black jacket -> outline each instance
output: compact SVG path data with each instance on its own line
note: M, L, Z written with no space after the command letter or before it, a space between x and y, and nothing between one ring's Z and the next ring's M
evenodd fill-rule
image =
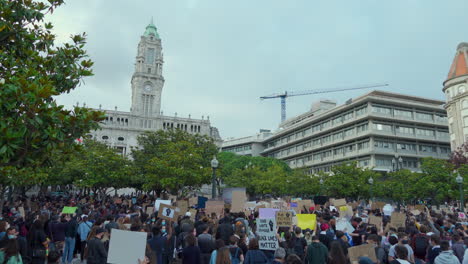
M107 263L107 252L105 248L104 243L99 239L95 237L88 241L88 246L87 244L88 250L87 263L90 264L100 264Z

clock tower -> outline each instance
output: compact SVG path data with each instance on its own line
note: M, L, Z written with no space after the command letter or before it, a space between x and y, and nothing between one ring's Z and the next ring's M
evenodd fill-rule
M161 94L164 83L164 79L162 75L163 56L162 51L161 41L156 27L151 20L139 42L138 47L135 66L135 71L132 77L131 83L132 89L132 101L131 112L136 115L144 117L155 117L160 115L161 105Z

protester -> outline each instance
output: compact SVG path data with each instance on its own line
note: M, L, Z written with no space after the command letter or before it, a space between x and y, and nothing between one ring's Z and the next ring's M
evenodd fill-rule
M16 238L9 238L6 244L0 251L0 263L4 264L18 264L23 263L21 255L20 255L18 243Z
M427 257L427 264L433 264L435 260L435 259L439 254L441 251L440 243L440 239L439 235L433 234L430 238L430 244L431 246L428 252Z
M328 264L345 264L347 263L347 259L341 245L338 241L334 241L330 243L330 250L328 256L328 260L329 258Z
M62 259L62 263L64 264L66 263L70 264L72 263L75 247L77 231L78 226L75 215L74 217L73 215L67 223L64 234L65 238L65 243L63 251Z
M396 244L394 247L394 255L393 260L388 263L391 264L410 264L412 263L407 260L408 258L408 250L405 246L400 244Z
M307 247L306 258L306 264L326 264L328 260L328 250L326 246L322 243L320 241L318 237L313 235L312 239L312 243Z
M238 245L239 237L238 239L237 235L232 235L230 239L230 243L229 247L230 257L232 261L232 264L238 264L243 262L244 260L244 253L240 247Z
M200 250L198 246L196 246L196 237L191 233L185 237L186 243L186 247L183 249L182 254L182 263L185 264L201 264L201 254Z
M88 241L87 248L88 246L87 253L87 264L99 264L106 263L107 261L107 252L104 246L104 244L101 240L103 236L106 231L102 228L98 227L94 230L93 229L94 234L93 238L92 238Z
M80 240L80 245L81 253L80 251L81 260L82 262L84 258L86 245L88 236L90 231L93 224L92 222L88 221L88 216L86 215L82 215L81 217L81 221L78 226L77 232L79 236Z
M268 259L265 255L259 248L258 240L256 238L252 238L249 242L249 249L245 257L244 264L256 264L269 263Z
M286 252L284 248L280 247L276 249L274 255L274 259L272 263L273 264L281 264L285 263Z
M233 263L231 261L230 252L228 247L224 247L220 249L219 248L216 259L216 264L229 264Z
M448 241L443 241L440 243L440 247L441 251L437 257L435 259L434 264L460 264L460 262L458 258L454 255L452 250L450 249L450 245Z
M32 262L30 263L37 264L41 264L45 263L46 257L47 257L48 243L44 229L43 221L36 219L33 223L30 231L28 240L29 242L29 247L31 250Z

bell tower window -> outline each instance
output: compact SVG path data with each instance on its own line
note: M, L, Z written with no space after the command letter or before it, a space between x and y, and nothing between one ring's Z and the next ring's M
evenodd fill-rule
M155 57L155 49L153 48L148 48L146 52L145 61L146 64L153 64Z

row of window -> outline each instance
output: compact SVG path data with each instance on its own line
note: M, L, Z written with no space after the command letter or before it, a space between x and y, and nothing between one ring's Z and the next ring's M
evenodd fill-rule
M103 123L108 124L108 123L123 126L127 126L129 125L129 121L128 118L118 117L115 118L111 116L106 116Z
M110 137L106 135L104 135L100 138L103 140L107 140L106 141L110 139ZM121 141L125 141L125 138L120 136L121 137L117 137L117 140L123 142Z
M245 151L251 150L252 148L252 146L250 145L245 145L243 146L238 146L226 148L223 148L223 151L229 152L233 152L235 153Z
M403 151L412 152L416 153L417 151L421 152L430 153L438 153L442 154L446 154L450 153L450 146L440 146L428 144L418 144L407 142L395 142L391 140L381 139L376 139L374 142L374 147L384 149L388 149L392 151Z
M403 134L420 136L429 137L448 138L449 134L447 130L436 130L432 128L413 127L409 126L402 125L396 124L389 124L377 122L373 124L373 128L376 130L380 131L384 131L393 133L395 131L396 133Z
M297 132L280 138L268 143L267 148L275 147L275 146L287 143L292 140L304 137L323 130L333 126L341 124L355 117L363 115L367 112L367 104L358 107L353 110L348 111L340 115L312 125Z
M377 105L372 105L372 112L384 115L399 117L404 117L404 118L420 120L430 121L437 120L435 121L446 122L448 117L442 113L433 113L418 111L414 111L410 109L395 108L391 106Z
M393 160L393 156L392 158L388 157L376 157L376 161L375 159L376 165L378 167L383 167L392 168L394 165ZM419 167L418 160L419 159L413 158L404 157L403 159L402 157L402 162L401 164L402 168L407 168L412 169L417 168Z
M182 124L176 123L175 126L173 122L163 122L163 129L167 129L165 130L172 129L178 129L186 131L188 131L196 133L200 133L201 129L201 126L199 125L194 125Z
M465 85L459 85L459 86L447 88L445 92L446 93L447 101L449 101L454 97L461 94L465 93L466 90ZM462 103L462 107L464 108L468 108L468 100L463 100Z

